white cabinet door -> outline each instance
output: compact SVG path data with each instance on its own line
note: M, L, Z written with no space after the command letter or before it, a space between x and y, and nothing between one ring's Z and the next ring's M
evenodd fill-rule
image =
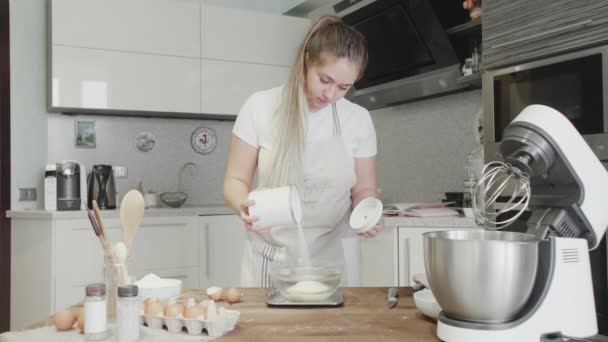
M194 113L200 112L200 59L91 49L59 46L53 46L52 59L52 85L51 106L58 108L74 108L171 112Z
M202 39L202 58L236 61L273 65L292 66L298 46L303 39L309 27L310 23L308 19L298 18L253 11L202 5L201 35Z
M210 114L221 114L236 115L239 111L246 99L254 92L264 90L278 86L286 82L290 70L286 67L246 63L215 60L203 59L201 68L202 76L202 112Z
M51 9L52 44L66 46L148 53L175 56L200 57L200 5L197 1L185 0L52 0Z
M200 246L199 247L200 232L198 224L198 216L172 216L170 217L150 217L144 219L133 243L133 255L135 264L136 274L139 277L149 273L154 273L162 277L182 278L183 286L198 287L198 281ZM196 274L193 279L191 274Z
M214 286L227 287L240 287L241 263L246 235L243 224L239 217L235 215L220 215L216 216L201 216L201 274L200 287Z
M361 238L362 260L362 286L367 287L372 287L377 286L386 287L397 286L398 282L398 268L397 229L391 228L385 229L373 238Z
M99 240L95 235L88 220L78 219L76 220L55 220L54 225L55 236L54 241L54 285L54 311L62 309L82 301L85 294L84 290L87 284L98 282L104 282L104 259L103 250ZM103 224L111 241L118 241L122 236L121 226L118 219L106 219Z

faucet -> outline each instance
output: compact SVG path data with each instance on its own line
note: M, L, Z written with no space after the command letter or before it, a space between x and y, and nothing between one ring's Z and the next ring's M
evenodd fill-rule
M184 191L183 190L183 174L186 169L190 167L192 168L190 169L196 169L197 167L197 165L196 164L192 162L187 162L189 163L185 163L180 169L179 178L178 191L181 192L186 192ZM190 175L193 176L194 174L192 170L191 171Z

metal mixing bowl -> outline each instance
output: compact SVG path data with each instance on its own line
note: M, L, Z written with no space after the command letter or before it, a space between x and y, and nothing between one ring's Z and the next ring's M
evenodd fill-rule
M282 296L293 302L321 302L333 295L340 285L343 272L343 265L341 264L329 261L316 261L310 266L305 266L301 264L297 264L284 260L272 262L270 266L270 273L273 287L280 292Z
M523 308L532 291L537 271L538 241L534 235L519 233L492 231L455 231L432 232L423 234L425 263L426 271L430 287L444 313L450 317L467 321L497 323L508 322Z

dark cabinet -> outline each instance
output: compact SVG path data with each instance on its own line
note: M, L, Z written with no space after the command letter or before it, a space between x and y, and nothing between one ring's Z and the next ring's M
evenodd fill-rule
M488 0L483 2L482 27L482 58L485 69L491 69L523 62L538 58L575 50L608 42L608 1L602 0Z

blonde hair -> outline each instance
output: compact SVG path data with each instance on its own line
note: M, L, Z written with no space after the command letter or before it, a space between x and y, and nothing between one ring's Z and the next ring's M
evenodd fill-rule
M306 67L323 63L323 54L329 54L337 58L346 58L354 64L360 65L358 79L362 76L367 65L367 54L365 38L362 34L344 23L334 16L323 16L313 25L300 45L294 63L291 68L288 80L281 95L281 100L273 117L274 137L270 169L265 186L272 187L291 185L295 185L299 187L303 186L303 161L306 130L304 125L306 114L309 110L305 91Z

